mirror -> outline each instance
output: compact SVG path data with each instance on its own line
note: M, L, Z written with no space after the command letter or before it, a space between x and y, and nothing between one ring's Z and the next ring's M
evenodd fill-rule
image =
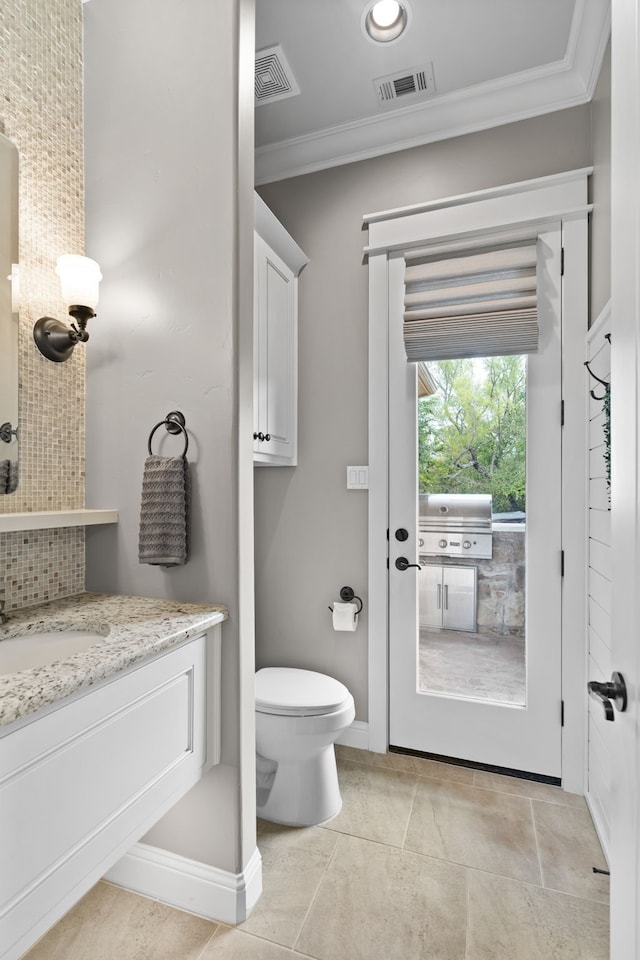
M0 495L16 492L18 481L18 319L17 294L18 234L18 150L12 142L0 134Z

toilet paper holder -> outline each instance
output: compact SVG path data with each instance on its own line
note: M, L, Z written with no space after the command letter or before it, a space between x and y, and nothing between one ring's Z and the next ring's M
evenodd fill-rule
M363 602L361 598L355 595L353 588L349 586L343 586L340 590L340 597L343 602L350 602L354 600L358 602L360 606L356 613L357 616L362 612L363 606ZM333 607L329 606L328 608L333 614Z

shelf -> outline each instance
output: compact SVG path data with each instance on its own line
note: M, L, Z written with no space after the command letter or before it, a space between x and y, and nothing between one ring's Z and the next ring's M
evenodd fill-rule
M85 509L31 512L23 512L0 514L0 533L30 530L118 523L118 511L114 509Z

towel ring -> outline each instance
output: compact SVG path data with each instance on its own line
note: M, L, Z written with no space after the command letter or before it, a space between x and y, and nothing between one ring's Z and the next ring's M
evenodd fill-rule
M18 427L13 428L11 422L8 421L0 425L0 440L8 444L11 442L13 435L18 439Z
M172 411L166 415L166 417L155 425L151 430L148 441L148 449L149 455L152 455L152 439L155 433L160 427L164 425L169 433L176 435L180 433L184 435L185 444L182 456L183 460L186 456L189 442L188 435L185 424L186 423L184 415L179 411Z

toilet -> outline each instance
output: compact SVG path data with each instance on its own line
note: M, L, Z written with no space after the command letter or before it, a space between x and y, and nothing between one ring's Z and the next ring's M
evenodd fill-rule
M257 816L268 821L296 826L315 825L333 817L341 810L342 800L339 788L333 743L354 720L355 709L352 695L342 683L321 673L295 668L268 667L257 671L256 678Z

